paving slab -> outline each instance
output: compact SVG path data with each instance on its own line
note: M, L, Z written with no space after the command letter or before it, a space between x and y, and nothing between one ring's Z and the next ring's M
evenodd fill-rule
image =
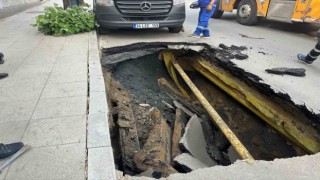
M45 86L49 77L49 75L45 75L43 74L39 76L40 75L34 75L28 74L30 75L21 76L17 75L17 76L9 74L9 77L3 80L7 81L3 86L4 88L11 87L15 87L20 88L18 87L33 86L37 87L40 86ZM2 79L0 82L3 81Z
M53 118L47 119L43 119L31 120L22 139L23 142L33 147L50 146L62 144L80 143L84 143L86 139L86 116L73 116L71 117Z
M6 175L8 171L8 169L6 169L3 171L4 172L0 174L0 180L4 180Z
M70 63L74 65L81 63L87 63L88 59L86 55L80 54L75 54L71 56L69 55L65 55L61 54L61 51L60 54L57 58L56 65L61 64L66 65L64 64L68 64Z
M52 64L46 64L38 65L40 64L35 65L31 65L23 64L17 70L14 75L16 77L40 76L45 76L50 74L54 65Z
M14 122L1 123L0 126L0 133L1 131L0 142L3 143L9 143L16 142L20 141L24 133L28 123L28 121L12 121Z
M71 82L53 83L48 83L44 89L40 98L42 99L49 98L56 98L67 97L82 96L86 96L87 94L87 89L88 83L84 81L85 82Z
M77 71L75 72L52 72L48 80L48 83L61 82L68 82L83 81L87 81L87 72L81 71L77 72Z
M0 113L0 123L18 121L26 121L30 120L33 112L36 106L37 102L37 100L31 100L29 101L20 101L4 102L0 102L0 108L1 106Z
M33 114L32 119L42 119L46 118L63 117L67 116L84 115L86 114L86 108L87 110L86 104L87 98L86 96L82 96L80 97L73 97L61 98L43 99L39 100L38 104Z
M85 144L81 143L76 143L72 144L53 146L37 148L33 148L29 151L19 158L10 166L9 171L6 177L7 180L22 180L20 179L29 180L66 180L64 179L73 180L85 180L85 159L86 157Z
M87 70L87 66L83 64L86 64L87 63L86 61L82 62L80 60L78 64L78 62L76 63L71 63L67 65L64 63L59 64L55 64L55 66L53 68L52 73L59 73L76 72L85 72L86 74ZM75 57L74 59L76 60Z
M18 101L22 101L33 100L38 99L44 87L44 85L27 85L23 87L18 86L10 87L1 87L0 90L0 94L1 94L0 98L0 102Z

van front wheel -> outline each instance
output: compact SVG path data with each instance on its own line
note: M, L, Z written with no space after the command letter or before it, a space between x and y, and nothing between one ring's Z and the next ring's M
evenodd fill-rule
M249 26L254 25L258 22L257 9L257 5L255 0L241 0L238 6L237 13L237 19L238 23Z

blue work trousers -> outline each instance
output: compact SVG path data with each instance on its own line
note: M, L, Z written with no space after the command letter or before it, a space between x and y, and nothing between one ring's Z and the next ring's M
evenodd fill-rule
M200 9L198 21L198 25L194 33L195 34L200 35L201 33L205 36L210 36L208 25L210 19L213 14L213 13L215 9L215 5L214 5L211 11L207 11L206 9L206 5L205 7L200 7Z

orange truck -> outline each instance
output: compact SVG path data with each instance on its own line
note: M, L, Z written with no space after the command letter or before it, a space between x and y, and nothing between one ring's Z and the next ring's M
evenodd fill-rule
M220 18L225 10L231 12L235 9L237 9L237 20L240 24L247 25L253 25L257 23L260 17L263 17L268 19L273 20L292 23L294 22L316 23L320 24L320 0L217 0L217 7L212 17L216 19Z

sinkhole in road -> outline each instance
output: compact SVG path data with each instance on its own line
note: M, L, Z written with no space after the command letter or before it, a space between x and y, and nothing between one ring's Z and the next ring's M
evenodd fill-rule
M314 124L318 125L319 118L304 107L294 105L287 96L273 92L271 88L261 83L259 78L238 68L232 63L232 59L237 58L237 54L244 57L241 51L245 48L214 48L205 44L173 43L160 43L140 43L124 46L104 49L102 61L109 109L109 123L116 168L125 174L135 176L145 176L157 178L166 177L174 173L186 173L201 168L216 166L228 166L240 158L228 140L214 123L210 119L209 115L179 75L177 75L178 86L172 78L162 56L164 51L172 53L193 82L238 138L256 160L272 160L276 158L286 158L304 155L317 150L319 141L319 129ZM185 90L188 96L184 95L180 90L179 85ZM290 121L293 117L298 117L294 121ZM296 129L300 130L297 137Z

